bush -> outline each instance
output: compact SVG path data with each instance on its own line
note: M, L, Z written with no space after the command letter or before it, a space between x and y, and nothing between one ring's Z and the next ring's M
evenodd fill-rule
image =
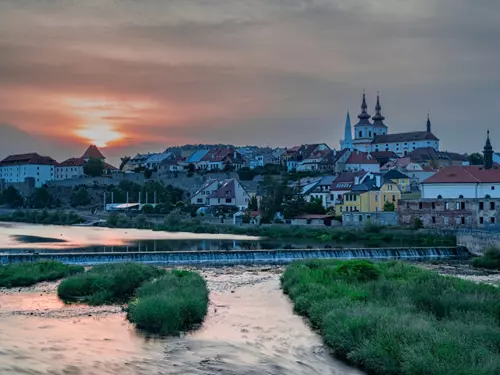
M139 327L150 332L164 335L177 334L181 331L185 331L202 322L207 311L208 303L208 291L204 279L196 273L187 271L177 271L173 270L158 279L147 283L137 290L137 299L130 304L128 310L128 319Z
M124 263L122 264L98 265L83 274L74 276L63 281L58 288L58 294L60 298L66 301L81 301L93 305L99 305L113 303L123 303L128 301L133 295L137 288L145 282L163 274L164 272L155 267L147 265L134 263Z
M424 226L422 220L420 218L416 217L415 219L414 217L413 225L413 229L417 230L423 228Z
M155 211L154 207L151 205L147 204L143 206L141 211L145 214L153 214Z
M488 248L482 257L474 258L472 262L473 266L478 268L482 268L500 270L500 249L494 248Z
M500 290L492 286L479 284L451 277L445 277L433 272L399 262L387 262L373 263L362 261L316 261L296 262L288 266L282 278L283 291L292 299L296 312L308 318L311 325L321 333L326 344L339 356L375 375L414 375L418 374L437 375L491 375L500 374Z
M85 271L83 267L67 265L54 261L39 261L37 262L29 263L11 264L3 266L0 266L0 287L7 287L7 288L33 285L39 282L56 280Z

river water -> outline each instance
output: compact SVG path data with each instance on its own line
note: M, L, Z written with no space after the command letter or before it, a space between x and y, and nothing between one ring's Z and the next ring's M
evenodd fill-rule
M311 331L304 321L293 313L291 304L280 289L279 280L282 268L264 268L233 267L201 270L211 291L209 313L200 329L177 338L147 337L127 322L121 308L116 306L92 307L74 305L66 307L56 296L57 283L43 283L31 288L0 290L0 375L29 374L82 375L137 375L146 374L255 375L259 374L358 375L363 373L349 367L331 357L318 335Z

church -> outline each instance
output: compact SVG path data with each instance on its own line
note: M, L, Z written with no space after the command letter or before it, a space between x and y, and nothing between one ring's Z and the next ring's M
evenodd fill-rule
M344 139L340 143L342 149L352 149L364 152L392 151L400 156L405 156L410 152L418 148L430 147L439 152L439 139L431 132L431 123L428 116L425 131L417 131L405 133L401 133L389 134L388 127L384 122L385 118L382 114L382 108L380 104L380 98L377 94L377 102L375 108L375 115L371 116L367 111L366 97L363 93L361 109L361 113L358 116L358 121L354 126L354 139L349 112L348 111L346 118Z

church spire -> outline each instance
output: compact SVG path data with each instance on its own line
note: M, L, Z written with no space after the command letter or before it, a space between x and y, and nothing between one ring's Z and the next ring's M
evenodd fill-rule
M361 125L368 126L372 125L371 124L369 120L371 117L368 113L367 111L366 96L364 92L363 93L361 108L361 112L358 116L359 120L356 126Z
M484 168L487 169L492 169L493 165L493 149L490 141L489 134L489 129L487 132L487 139L483 150L484 160Z
M344 139L340 142L341 146L341 149L352 149L353 147L352 130L351 125L350 114L348 110L347 112L345 124L345 130Z
M426 131L429 133L431 133L431 123L429 113L427 116Z
M377 94L377 102L375 107L375 111L376 113L372 118L374 127L375 126L381 126L385 127L386 125L382 122L386 119L385 118L381 113L382 107L381 109L380 101L380 97L378 93Z

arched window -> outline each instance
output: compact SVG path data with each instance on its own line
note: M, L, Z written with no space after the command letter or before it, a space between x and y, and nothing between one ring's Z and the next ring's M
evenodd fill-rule
M486 195L485 198L486 199L491 199L491 196L490 195Z
M437 199L443 199L442 195L438 195Z
M370 130L369 132L369 137L373 136L372 135L372 132Z
M465 197L463 195L459 195L459 199L463 199Z
M362 137L362 131L359 131L359 137Z

